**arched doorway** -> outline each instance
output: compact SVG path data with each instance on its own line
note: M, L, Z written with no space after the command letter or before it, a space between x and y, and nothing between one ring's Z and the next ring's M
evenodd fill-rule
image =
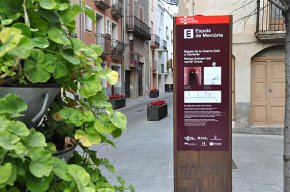
M274 46L276 47L271 47L264 50L255 55L252 60L251 73L251 121L252 125L282 125L284 121L285 89L285 51L283 46Z

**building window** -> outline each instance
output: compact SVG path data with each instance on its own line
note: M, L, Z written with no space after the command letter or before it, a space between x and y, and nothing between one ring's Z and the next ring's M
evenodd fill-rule
M111 34L111 23L110 19L107 18L106 21L106 32L107 34Z
M92 31L92 22L91 18L87 15L85 13L85 18L84 16L85 22L84 20L85 26L85 31L93 32ZM86 7L89 8L90 10L90 7Z

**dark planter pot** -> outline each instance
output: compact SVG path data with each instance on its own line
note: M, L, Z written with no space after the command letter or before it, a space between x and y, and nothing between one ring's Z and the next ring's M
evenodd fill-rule
M53 154L53 156L55 156L67 162L68 162L72 155L75 150L75 148L78 146L76 145L72 147L67 149L61 150Z
M155 98L159 97L159 91L150 91L149 96L151 98Z
M60 91L60 87L56 85L35 85L31 86L14 86L0 87L0 98L5 96L6 94L13 93L21 97L25 102L28 106L28 109L22 113L26 116L20 117L17 119L21 121L26 124L27 127L34 127L36 128L42 118L44 113L51 103L55 97Z
M124 98L122 99L115 100L117 99L109 100L109 101L112 105L114 110L117 109L122 108L126 106L126 99Z
M147 120L152 121L157 121L167 116L168 114L168 109L167 104L164 104L163 106L156 108L158 107L149 107L148 105L147 110Z

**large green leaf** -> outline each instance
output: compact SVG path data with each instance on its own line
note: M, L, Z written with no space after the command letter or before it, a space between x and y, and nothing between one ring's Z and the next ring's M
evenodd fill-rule
M42 133L34 131L35 130L31 130L31 132L27 139L28 141L28 146L33 147L46 147L47 145L44 135Z
M22 34L30 38L31 36L31 32L29 27L23 23L15 23L17 24L13 24L13 27L20 29L22 32Z
M83 167L81 167L77 165L71 164L72 165L68 165L68 174L73 177L73 178L77 184L79 191L81 191L89 184L90 180L90 176Z
M14 146L20 139L20 138L6 131L1 131L0 134L0 147L2 147L4 149L10 151L8 150L13 150L15 146Z
M31 28L35 28L38 30L32 34L35 34L37 36L44 36L46 35L48 23L42 18L40 16L38 13L39 12L34 11L34 9L30 9L29 11L28 9L28 12Z
M127 118L126 117L123 113L119 112L116 112L112 114L111 113L110 118L111 120L114 125L119 128L124 130L125 129L126 129L127 122Z
M82 130L78 130L75 135L75 137L83 146L88 147L92 146L94 144L99 144L101 142L101 138L99 134L95 132L96 133L92 132L88 133Z
M0 39L3 45L0 46L0 57L2 57L4 55L9 51L15 48L23 37L23 35L21 35L21 30L16 28L4 28L0 33Z
M90 111L86 111L85 110L84 115L85 119L84 117L84 122L93 122L95 119L95 115Z
M61 11L63 11L67 9L68 9L69 5L66 3L60 3L62 4L57 4L56 8Z
M20 136L24 136L24 137L29 135L30 134L30 130L27 128L25 124L19 121L18 121L11 123L11 125L9 131L13 132L15 135Z
M16 117L21 116L20 112L22 112L26 110L27 108L27 106L25 102L18 96L14 94L11 93L5 96L5 97L0 99L0 114L4 114L7 113L13 117Z
M74 38L73 38L71 39L70 39L72 43L73 50L76 55L80 55L81 48L85 46L84 42L82 40Z
M6 183L10 186L14 186L14 183L17 178L17 172L20 165L18 163L17 167L15 163L13 160L9 162L12 166L12 171L8 180ZM10 191L13 192L13 191L11 188ZM1 172L0 170L0 174L1 176ZM15 192L17 192L16 190Z
M1 116L0 117L0 131L3 131L9 128L11 125L12 124L11 121L7 120L5 117Z
M94 22L96 22L96 19L95 14L93 10L85 7L85 14Z
M63 31L59 29L55 28L50 28L47 32L48 37L53 41L59 44L68 45L70 45L70 40L65 36Z
M25 60L24 71L24 72L26 76L32 83L45 82L49 80L51 75L50 74L47 69L48 65L46 62L46 57L44 53L40 50L36 50L32 52L31 57Z
M31 148L29 155L32 161L29 165L29 169L33 175L39 178L50 175L53 169L54 162L53 160L50 152L39 147L33 147L35 148Z
M12 165L11 163L7 163L1 166L0 164L0 185L5 184L6 184L6 183L9 179L12 173Z
M58 58L58 59L55 64L55 69L53 73L53 77L56 79L58 79L67 75L69 71L68 70L66 63L66 60Z
M56 157L53 157L54 162L53 171L57 176L66 181L70 182L72 179L72 178L68 173L68 168L67 170L68 165L62 160Z
M29 57L33 48L33 44L31 40L27 37L26 36L22 38L18 44L19 45L15 48L9 51L9 54L13 56L25 59Z
M29 151L29 149L20 142L17 142L14 146L14 154L10 154L10 156L15 158L19 158L23 160L24 160L24 158L28 155Z
M95 130L99 132L99 133L106 134L111 134L116 128L111 122L109 118L103 118L101 119L96 119L94 125Z
M54 178L53 174L52 174L47 177L38 178L32 175L27 175L25 179L27 180L26 185L28 190L32 192L45 192L47 191L49 187L51 182Z
M67 123L71 123L75 125L76 126L81 126L83 123L85 117L84 116L79 110L72 108L65 108L67 109L62 109L60 112L61 118L64 119Z
M80 89L80 93L83 97L87 98L96 94L97 92L102 90L102 85L100 81L100 80L96 74L93 74L88 77L84 78L83 82L83 86Z
M11 43L12 44L17 45L19 41L20 41L23 36L22 34L21 36L22 31L20 29L14 28L4 28L0 33L0 39L3 44Z
M74 56L74 54L73 49L62 49L61 52L61 54L63 57L65 59L69 62L75 65L81 64L80 63L80 59Z
M108 81L111 85L114 85L118 82L119 76L117 72L111 69L107 68L106 72L105 73L106 77Z
M50 10L55 8L57 4L56 3L54 0L39 0L40 4L40 8L41 7L44 9L46 9Z
M90 57L96 60L96 58L97 60L102 53L102 50L100 46L101 45L94 45L92 44L86 47L84 47L80 50L82 51L89 57Z
M46 54L45 57L46 68L47 72L52 73L54 73L55 72L57 63L56 64L57 59L55 55L51 54Z
M49 45L49 43L47 39L43 37L37 37L32 39L32 44L33 42L34 47L42 48L43 49L48 47Z

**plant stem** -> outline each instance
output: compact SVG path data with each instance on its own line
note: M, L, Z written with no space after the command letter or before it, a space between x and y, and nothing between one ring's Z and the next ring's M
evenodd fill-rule
M25 24L29 27L30 27L30 23L26 8L26 0L23 1L24 14Z

